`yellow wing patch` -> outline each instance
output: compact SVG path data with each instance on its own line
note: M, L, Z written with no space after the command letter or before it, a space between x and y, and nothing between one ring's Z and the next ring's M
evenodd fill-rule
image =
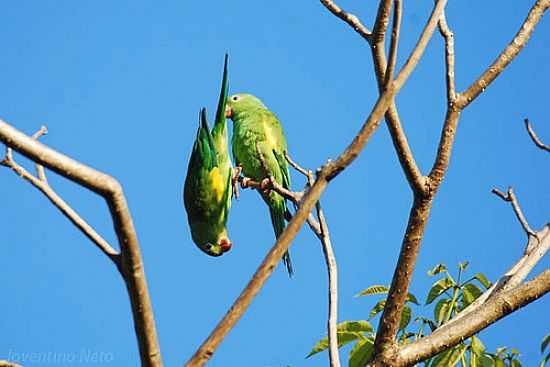
M263 125L264 133L269 144L273 147L277 146L277 143L275 138L274 138L272 129L266 122L264 117Z
M210 173L209 173L212 184L212 187L215 194L216 199L219 203L222 199L225 191L225 185L226 183L220 172L218 167L214 167Z

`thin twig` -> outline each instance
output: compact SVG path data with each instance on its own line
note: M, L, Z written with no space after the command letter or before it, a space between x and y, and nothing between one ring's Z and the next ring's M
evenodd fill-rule
M391 80L393 80L394 72L396 64L398 47L400 34L400 29L402 13L402 0L394 0L394 12L392 24L392 30L390 44L390 48L388 66L385 73L385 77L384 86L386 87Z
M111 260L118 266L120 265L119 253L100 235L69 205L54 191L48 183L45 176L43 166L36 164L37 174L41 174L43 178L38 178L34 176L23 167L17 163L14 159L10 148L3 161L3 165L13 170L16 174L30 183L42 192L62 213ZM37 132L31 138L36 140L47 131L44 126Z
M512 187L509 187L506 195L496 188L492 188L492 193L498 196L503 200L511 203L515 214L523 229L528 237L535 237L540 243L540 240L537 234L529 225L522 211L516 196L514 192ZM531 250L528 246L525 251L526 253ZM530 242L527 243L530 244Z
M19 176L26 180L42 192L52 203L56 207L88 238L110 259L118 265L119 261L119 255L106 240L97 233L85 220L80 217L78 213L71 208L46 182L39 179L34 176L12 159L7 158L4 160L6 166L10 168Z
M550 249L550 223L548 223L541 230L537 232L537 237L529 237L526 248L533 248L528 252L524 252L523 256L502 275L500 279L496 282L480 296L466 308L455 316L449 323L453 323L462 318L475 311L499 292L510 289L517 286L522 283L533 269Z
M329 285L328 290L329 304L327 326L328 331L329 351L330 367L340 367L340 362L338 348L337 326L338 314L338 287L337 266L335 257L331 242L328 226L319 200L316 205L317 216L319 220L321 231L321 241L326 264L327 265L328 279Z
M302 167L292 159L291 158L288 154L289 153L285 152L285 158L290 165L297 171L303 175L307 178L311 177L310 176L310 171L307 170Z
M526 117L524 120L525 126L529 135L535 144L536 146L545 151L550 152L550 146L543 143L538 137L532 128L530 123L528 119Z
M453 104L456 99L455 80L455 62L454 39L454 33L449 29L445 15L444 11L439 20L439 30L441 34L445 41L445 55L446 75L446 79L447 99L449 104Z
M47 177L46 179L45 171L43 166L37 163L35 165L37 176L41 181L47 182ZM31 136L33 139L37 140L42 136L48 133L48 131L47 127L43 125L36 133Z
M526 44L533 32L536 26L545 12L550 6L550 0L538 0L530 10L525 20L511 42L507 46L498 56L494 62L483 72L481 76L470 85L462 94L463 98L459 98L459 107L463 108L469 104L484 91L515 58Z
M361 22L358 17L352 14L345 11L336 4L331 0L321 0L321 3L333 14L345 22L350 26L362 37L369 42L371 36L371 32Z
M447 0L437 0L430 16L412 52L395 79L395 83L398 85L402 85L416 66L421 58L428 43L432 37L434 29L437 25L441 15L446 7Z
M319 200L316 204L316 210L319 221L317 224L311 213L307 220L312 230L320 240L322 246L328 273L329 287L328 295L329 299L329 307L327 323L327 329L329 344L329 358L331 367L340 367L340 363L338 350L337 327L337 309L338 297L337 274L337 267L327 223ZM248 187L252 187L261 192L272 189L287 199L291 200L298 208L300 205L300 201L303 196L303 192L293 192L285 188L276 181L272 175L267 165L265 158L260 149L259 142L256 142L256 150L265 174L269 180L267 186L261 182L257 182L250 179L241 182ZM285 152L285 157L289 164L299 172L305 175L307 179L307 186L313 185L313 177L312 172L303 168L289 157ZM289 216L291 220L291 214L288 213Z
M95 170L60 153L46 146L17 130L4 122L0 120L0 140L8 147L12 148L33 161L44 166L66 178L99 194L106 200L110 211L121 252L121 272L126 285L132 308L133 320L139 347L142 366L150 366L161 367L162 363L153 312L142 261L138 239L124 194L121 186L117 180L110 176Z

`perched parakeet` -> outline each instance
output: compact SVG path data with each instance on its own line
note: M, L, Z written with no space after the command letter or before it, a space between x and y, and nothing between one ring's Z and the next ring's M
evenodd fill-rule
M257 98L249 94L234 94L227 100L226 116L233 120L232 150L235 163L242 168L245 176L259 182L266 178L266 173L259 154L259 150L269 171L275 180L286 189L290 189L290 176L286 159L287 146L281 125L276 116ZM269 207L271 219L275 234L278 239L285 227L285 215L287 207L285 198L274 191L267 191L260 194ZM293 272L290 256L288 252L282 257L290 276Z
M219 256L230 250L232 244L227 234L226 225L230 209L232 197L232 166L228 150L227 124L224 114L227 98L227 64L228 58L226 54L224 66L222 85L216 115L215 125L210 132L206 117L206 109L202 109L199 117L200 123L190 159L184 187L184 202L193 241L202 251L212 256Z

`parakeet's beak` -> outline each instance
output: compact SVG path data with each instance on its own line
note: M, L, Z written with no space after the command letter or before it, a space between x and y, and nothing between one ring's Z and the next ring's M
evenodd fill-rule
M230 106L228 105L226 105L225 110L225 117L227 118L231 118L232 116L232 110Z
M224 238L220 240L220 244L219 242L221 248L224 253L229 251L231 249L232 245L231 241L229 239L225 238Z

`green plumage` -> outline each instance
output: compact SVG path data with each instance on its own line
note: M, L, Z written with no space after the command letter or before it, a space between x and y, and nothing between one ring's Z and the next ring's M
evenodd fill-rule
M281 125L276 116L257 98L248 94L237 94L230 97L227 102L227 111L233 121L232 151L236 164L242 166L244 175L259 182L267 176L258 153L258 147L273 178L285 188L290 190L290 177L286 158L287 146ZM275 234L278 239L285 227L285 215L287 211L286 200L276 192L272 191L268 194L262 193L262 197L269 207L271 219ZM293 272L290 256L288 252L284 255L283 260L291 276Z
M210 132L205 109L201 110L199 127L189 163L184 188L184 201L193 240L198 247L206 253L212 256L220 256L231 247L231 242L228 237L226 227L232 196L232 167L228 149L227 126L224 114L227 98L227 54L225 59L222 85L217 109L215 125Z

